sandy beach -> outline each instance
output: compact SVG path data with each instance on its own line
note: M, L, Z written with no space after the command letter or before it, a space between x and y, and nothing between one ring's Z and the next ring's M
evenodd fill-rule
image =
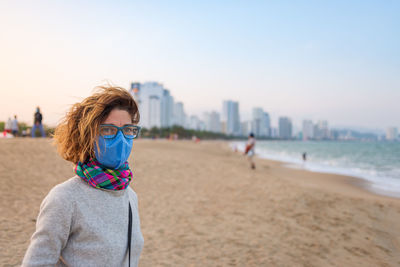
M130 160L135 176L131 185L138 195L142 230L145 242L139 266L369 266L400 266L400 200L373 194L363 189L363 183L358 179L336 175L315 173L287 168L278 162L256 159L257 169L251 170L245 157L230 150L227 142L213 141L194 143L190 141L137 140ZM49 139L0 139L0 266L18 266L21 262L35 227L35 222L41 201L53 186L66 180L74 175L71 164L61 159Z

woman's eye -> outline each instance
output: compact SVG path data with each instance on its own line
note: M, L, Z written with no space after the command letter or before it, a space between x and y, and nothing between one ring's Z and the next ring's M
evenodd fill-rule
M102 130L102 134L105 135L109 135L113 134L113 129L111 128L103 128Z
M124 129L125 134L127 134L132 135L133 133L133 128L128 128L130 127Z

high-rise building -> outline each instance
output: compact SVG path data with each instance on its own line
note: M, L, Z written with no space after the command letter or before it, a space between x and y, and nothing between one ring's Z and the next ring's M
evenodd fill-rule
M277 128L273 127L271 127L271 137L274 138L278 138L279 136L279 132Z
M329 129L328 126L328 122L325 120L321 120L315 125L314 130L314 138L320 140L329 139L330 135Z
M291 120L287 117L280 117L279 120L279 138L284 139L291 139L292 137L292 124Z
M206 131L210 131L210 113L208 112L204 112L202 116L202 118L205 124L205 129Z
M234 101L228 100L223 102L223 114L222 121L226 123L226 134L231 135L239 136L241 134L240 129L239 105L239 103Z
M263 112L262 108L253 108L252 113L252 125L251 130L256 137L260 136L261 128L261 120Z
M189 117L188 126L189 129L200 131L204 131L206 126L204 122L205 121L200 120L199 116L193 115Z
M188 128L194 130L198 130L198 128L200 120L196 115L191 115L189 118L188 125L189 123L188 127L189 126Z
M186 115L184 110L184 106L182 102L178 102L174 104L173 115L174 113L173 120L173 125L182 126L180 127L185 127L186 119Z
M271 132L270 117L268 113L264 111L262 119L263 125L262 132L262 136L269 137L271 136Z
M140 101L139 109L141 117L140 123L143 127L148 128L157 127L161 127L162 123L161 113L161 109L163 94L164 89L162 85L156 82L147 82L140 85L139 97Z
M220 133L222 129L221 130L221 125L220 116L218 112L213 111L209 113L208 112L204 113L204 117L205 129L207 131L213 132Z
M309 140L314 138L314 126L312 121L310 120L303 120L302 129L302 134L303 140Z
M174 103L174 99L172 95L171 97L169 90L166 90L166 88L163 92L163 97L161 103L161 126L164 127L171 127L173 124L173 119Z
M253 108L252 113L252 126L251 128L256 137L266 137L270 136L270 121L269 114L265 112L264 112L262 108Z
M247 136L251 133L255 133L252 131L253 123L252 121L243 121L245 122L241 122L241 135L243 136Z
M398 139L398 131L396 127L388 127L386 130L386 140L391 141L399 140Z

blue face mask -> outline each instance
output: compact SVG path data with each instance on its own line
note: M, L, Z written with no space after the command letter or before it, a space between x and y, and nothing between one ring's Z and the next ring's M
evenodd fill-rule
M118 131L117 135L112 139L107 139L99 135L98 143L100 152L97 150L97 146L95 143L95 155L100 164L112 169L118 169L122 164L126 162L131 152L133 144L133 139L126 139L121 131Z

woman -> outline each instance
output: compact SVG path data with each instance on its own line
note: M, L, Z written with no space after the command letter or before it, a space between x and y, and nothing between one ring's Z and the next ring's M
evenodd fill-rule
M138 212L137 197L135 193L129 186L132 177L132 173L127 161L133 145L133 139L137 137L141 128L136 125L139 121L139 113L137 105L131 95L124 89L117 87L99 87L100 91L72 106L62 123L56 128L54 138L59 154L65 159L73 163L76 176L61 184L54 187L42 202L36 225L36 230L31 239L30 245L25 255L22 266L137 266L143 243Z

